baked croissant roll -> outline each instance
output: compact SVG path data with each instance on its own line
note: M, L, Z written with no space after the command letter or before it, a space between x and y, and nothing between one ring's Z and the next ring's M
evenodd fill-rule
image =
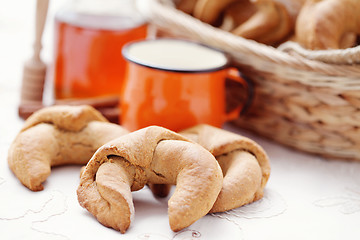
M263 197L263 191L270 175L270 164L266 153L257 143L245 137L208 125L202 124L185 130L179 133L198 143L213 154L221 166L224 176L223 185L218 197L210 212L222 212L239 207L257 200ZM160 197L164 197L169 191L169 186L165 185L150 185L153 194Z
M303 46L308 49L320 50L323 49L336 49L352 47L356 44L356 39L360 34L360 0L307 0L298 17L296 24L296 40Z
M21 183L33 191L38 191L43 189L43 183L51 173L51 167L60 165L71 164L80 164L85 165L97 149L108 141L128 133L128 131L118 125L110 123L97 111L92 107L84 105L85 106L55 106L44 108L36 112L26 120L23 127L10 146L8 154L8 162L9 166Z
M213 154L221 166L224 176L223 185L218 197L210 212L222 212L239 207L257 200L263 197L263 191L270 175L270 164L267 155L261 146L248 138L239 135L225 130L207 125L199 125L181 132L180 134L189 138L198 143Z
M128 229L134 216L134 209L131 192L143 188L147 183L162 184L176 184L175 192L168 201L168 211L170 227L174 231L178 231L188 226L209 212L213 205L221 189L223 178L221 168L212 154L202 147L180 135L161 127L151 126L128 134L112 141L99 148L88 163L81 177L77 192L80 205L85 208L96 217L99 222L106 226L111 227L123 233Z

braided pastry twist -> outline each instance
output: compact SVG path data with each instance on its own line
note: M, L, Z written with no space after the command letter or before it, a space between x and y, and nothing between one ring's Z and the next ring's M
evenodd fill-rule
M29 117L11 145L8 154L8 163L10 168L23 185L34 191L43 190L43 183L51 173L51 167L60 165L71 164L86 164L96 150L98 148L107 142L129 132L118 125L110 123L97 111L92 107L84 105L85 106L54 106L41 109Z
M188 226L209 212L213 205L221 189L223 177L220 167L213 155L201 146L172 131L159 127L151 126L128 134L114 140L99 148L88 163L84 171L81 175L80 184L77 191L79 203L97 218L99 222L106 226L111 227L123 233L128 229L134 216L134 209L131 192L143 188L145 184L151 183L158 184L176 184L175 192L168 201L168 211L170 227L174 231L178 231Z

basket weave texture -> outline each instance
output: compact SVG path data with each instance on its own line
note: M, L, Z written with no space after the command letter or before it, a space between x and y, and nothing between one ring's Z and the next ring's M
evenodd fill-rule
M249 112L235 120L235 124L243 128L248 129L286 145L304 151L334 158L360 161L360 46L354 48L343 50L309 51L304 49L293 43L286 43L282 46L275 48L242 38L213 27L177 10L163 1L155 0L147 0L145 5L140 9L150 22L158 28L174 36L193 40L220 49L229 54L245 75L254 81L255 89L255 97Z

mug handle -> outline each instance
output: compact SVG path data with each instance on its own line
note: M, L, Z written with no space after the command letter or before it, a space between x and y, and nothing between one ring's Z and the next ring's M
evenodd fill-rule
M225 114L225 119L226 121L230 121L234 120L240 116L244 115L247 112L253 101L254 95L254 87L253 83L248 77L244 75L238 67L234 67L232 66L229 70L229 74L227 78L227 79L238 82L239 83L245 88L247 94L245 102L229 112ZM236 69L237 75L230 74L232 69Z

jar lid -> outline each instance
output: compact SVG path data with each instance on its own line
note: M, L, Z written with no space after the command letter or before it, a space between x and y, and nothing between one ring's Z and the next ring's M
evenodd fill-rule
M132 28L141 25L145 24L145 19L138 11L136 7L135 0L72 0L66 4L56 13L55 17L57 21L65 22L72 25L83 27L110 30L115 30Z

